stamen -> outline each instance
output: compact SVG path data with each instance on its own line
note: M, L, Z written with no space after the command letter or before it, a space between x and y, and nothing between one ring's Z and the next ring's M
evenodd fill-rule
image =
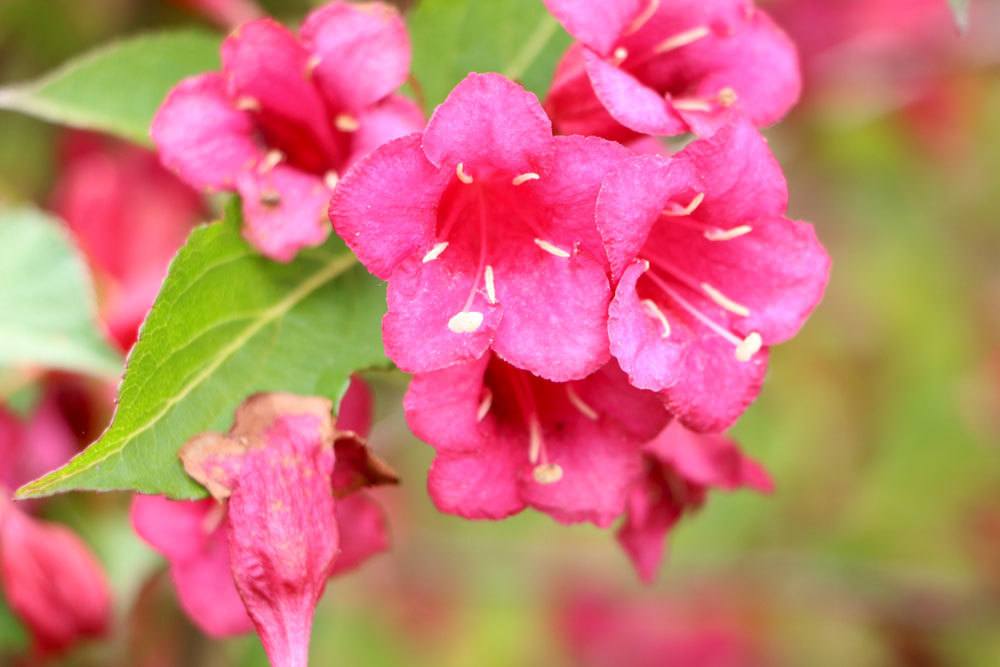
M594 421L599 420L599 414L578 395L571 384L566 384L566 390L567 398L574 407L586 417Z
M488 388L484 388L485 394L477 410L477 421L480 422L485 418L491 408L493 397L492 391Z
M449 245L449 241L437 242L422 258L422 263L428 263L437 259L445 250Z
M339 176L337 172L333 170L329 170L331 171L327 171L324 177L324 182L328 189L332 190L336 188L336 187L339 182Z
M472 184L474 181L473 177L467 174L464 169L464 163L459 162L456 167L456 173L457 177L462 183L467 184Z
M660 4L660 0L651 0L646 7L633 21L627 29L624 34L629 35L636 32L655 14L658 9Z
M280 150L274 149L268 151L258 168L258 173L264 174L270 171L282 161L285 156Z
M514 186L518 186L532 180L536 180L540 179L540 174L532 172L527 172L519 175L513 178L512 183Z
M448 327L451 332L458 334L463 334L472 333L478 330L484 321L484 317L483 313L476 311L461 311L450 318L448 322Z
M745 363L751 360L755 354L759 352L762 347L763 343L761 335L757 332L752 332L736 346L735 356L738 361Z
M710 29L706 26L699 26L669 37L654 48L654 53L661 54L688 45L701 39L711 34Z
M281 203L281 196L277 191L271 190L268 190L261 192L259 200L262 205L271 208L279 206Z
M543 442L540 424L536 416L532 414L529 419L529 462L533 464L538 463L543 447Z
M735 346L739 346L743 341L728 330L724 328L700 311L694 305L675 290L662 278L651 272L647 272L647 276L658 286L663 290L665 294L673 300L692 316L712 331Z
M536 466L533 470L533 476L535 481L540 484L547 485L560 481L563 475L563 470L558 464L552 463L545 463Z
M261 108L260 102L255 98L248 96L241 96L236 100L235 105L238 110L247 111L259 111Z
M487 293L487 297L490 304L496 304L497 302L494 278L494 271L492 265L486 265L484 272L484 281Z
M662 212L663 216L677 217L690 216L701 204L705 198L705 193L701 192L696 195L687 206L681 207L674 203Z
M672 105L676 110L685 111L709 112L713 109L711 105L708 101L691 98L679 98L672 101Z
M535 238L534 243L543 250L557 257L564 258L569 258L571 254L548 241L539 238Z
M670 336L671 330L670 324L665 315L656 302L650 299L645 299L641 302L648 315L658 320L662 326L662 331L661 338L667 338Z
M738 100L738 96L735 90L731 87L726 86L720 90L717 96L720 104L725 107L732 107Z
M629 54L628 50L624 47L620 46L613 51L613 64L619 65L626 60Z
M730 229L710 228L704 232L704 237L711 241L726 241L734 239L749 233L752 231L752 227L748 225L742 225Z
M305 73L307 78L311 77L316 69L322 62L322 58L318 55L314 55L309 58L306 64L306 68Z
M728 311L742 317L747 317L751 314L749 308L739 303L732 300L715 287L703 281L700 286L705 293L719 306Z
M342 132L349 133L356 132L360 127L360 122L356 117L345 113L343 113L336 116L335 123L336 128Z

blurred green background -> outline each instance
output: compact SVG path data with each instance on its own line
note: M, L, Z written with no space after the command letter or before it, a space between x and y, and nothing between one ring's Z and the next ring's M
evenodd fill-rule
M976 45L1000 43L996 3L973 4L972 34L960 38L944 23L928 69L852 80L851 67L871 75L871 57L844 56L845 78L810 70L805 102L767 136L789 176L793 215L815 223L835 262L827 299L798 338L775 351L765 392L733 432L750 454L767 465L778 487L773 497L715 493L702 511L682 522L671 536L668 561L656 586L641 587L610 533L587 527L566 528L530 512L499 524L470 522L436 513L422 484L433 450L410 437L397 410L406 379L389 373L371 377L380 399L373 445L401 471L403 486L379 492L392 514L394 548L352 576L332 580L316 620L313 664L458 666L591 664L575 653L559 622L575 592L594 591L621 604L660 604L693 609L710 597L754 644L764 665L1000 665L1000 64ZM75 527L102 557L116 588L116 629L109 641L85 646L64 658L65 665L266 665L256 637L214 643L201 637L177 609L162 561L130 533L126 497L74 495L51 502L45 513ZM0 82L32 78L92 46L146 28L196 23L200 19L167 3L150 0L4 0L0 5ZM60 167L56 148L61 129L0 111L0 200L46 202ZM9 611L0 610L0 652L15 657L26 638ZM892 58L928 57L928 41L900 39ZM283 19L301 16L310 2L262 2ZM557 34L550 46L557 54L566 37Z

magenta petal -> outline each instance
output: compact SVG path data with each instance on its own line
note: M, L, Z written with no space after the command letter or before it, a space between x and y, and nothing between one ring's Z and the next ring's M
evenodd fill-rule
M393 140L421 131L426 123L423 112L415 102L400 95L391 95L383 101L358 115L359 128L353 136L352 150L348 166L365 157L379 147Z
M647 445L646 449L663 463L669 465L688 481L703 486L732 490L745 486L764 492L770 492L774 487L766 471L759 464L744 456L736 442L725 436L716 434L697 434L676 423L666 429L654 440Z
M638 135L622 125L610 115L596 95L586 71L583 54L587 47L574 42L567 50L559 63L544 104L546 110L550 116L556 133L560 135L577 135L602 137L623 142L631 141Z
M598 371L585 379L572 385L576 395L596 412L613 422L617 428L637 442L646 442L658 435L670 421L670 415L666 412L658 395L652 392L640 390L630 384L626 375L615 361L611 361Z
M428 490L436 506L440 511L472 519L500 520L524 510L525 504L520 495L518 479L527 468L525 451L514 438L508 440L501 437L496 437L484 443L481 449L465 454L443 454L434 459L428 477Z
M233 189L237 175L255 163L262 154L254 140L254 126L249 114L237 109L226 93L224 79L220 74L210 73L185 79L171 91L153 119L151 135L164 165L195 188Z
M630 492L627 505L628 511L626 518L617 534L618 541L631 560L643 582L649 583L653 581L662 561L666 535L682 516L683 506L677 503L669 492L664 492L665 479L659 470L650 468L640 482L636 484Z
M638 133L665 136L684 134L687 130L687 125L661 95L621 68L604 60L594 52L585 49L584 56L587 72L596 95L607 110L621 124Z
M417 437L431 444L440 452L452 451L456 452L476 450L481 446L483 438L477 412L485 397L483 389L484 376L490 355L484 355L479 359L434 372L414 375L404 398L404 410L408 425Z
M292 260L301 248L320 245L329 234L326 213L330 192L322 180L284 165L280 165L263 174L253 171L242 173L237 180L237 187L243 199L244 223L244 237L262 253L273 260L285 262Z
M366 382L359 375L352 375L348 388L341 400L337 411L336 426L338 430L353 432L363 438L367 437L371 429L373 412L373 398L372 393Z
M339 110L359 111L377 102L400 87L407 80L410 64L410 41L405 25L398 11L390 5L379 2L358 4L337 1L328 3L310 13L300 31L304 45L318 62L312 69L312 76L332 107Z
M500 75L471 73L455 87L446 100L435 110L424 133L422 146L427 158L436 166L454 169L456 164L463 163L468 173L475 177L477 173L497 171L514 175L535 170L535 157L545 152L551 143L552 131L550 122L536 97L519 85Z
M130 515L133 528L142 539L171 562L196 558L208 541L208 537L219 523L222 509L216 501L208 499L194 502L173 501L162 496L135 494L132 500ZM213 521L210 516L213 511L221 513Z
M337 233L350 247L369 271L380 278L387 279L399 262L426 246L432 246L438 201L452 174L441 174L426 158L420 148L421 135L413 134L384 145L352 168L336 187L330 205L330 218Z
M389 538L385 515L379 504L365 493L356 493L338 501L336 511L339 536L340 552L335 562L331 575L337 575L356 568L373 556L389 549Z
M604 55L608 55L618 42L622 35L627 32L635 19L639 17L652 0L603 0L599 2L582 2L578 0L544 0L546 6L574 38Z

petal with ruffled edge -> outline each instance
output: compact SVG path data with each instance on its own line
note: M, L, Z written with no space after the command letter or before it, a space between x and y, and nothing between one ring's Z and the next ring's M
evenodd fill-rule
M227 94L223 77L217 72L186 78L171 91L153 119L151 133L162 163L192 186L198 188L233 189L237 175L255 164L264 153L254 141L254 123L248 113L238 110Z
M348 164L348 168L379 147L389 142L422 130L425 124L425 118L423 112L415 102L401 95L391 95L383 101L367 109L358 115L359 129L354 133Z
M629 31L634 21L641 17L647 7L657 0L603 0L599 2L582 2L578 0L543 0L548 9L574 38L604 55L608 55L618 42L622 35Z
M310 13L299 31L305 47L313 56L312 76L333 109L357 112L379 101L403 85L408 75L411 57L410 41L404 22L398 11L390 5L379 2L361 3L331 2Z
M436 166L452 169L461 162L473 179L479 171L518 174L535 171L536 158L550 148L552 134L551 123L536 97L519 85L500 75L471 73L453 89L446 100L435 110L424 133L422 146L427 158Z
M440 511L472 519L484 519L497 520L516 514L524 509L525 504L521 497L519 479L528 467L526 451L517 437L496 436L484 442L479 450L466 453L450 453L438 455L433 462L428 477L428 490L436 506Z
M483 431L491 422L481 425L478 416L479 407L487 397L483 390L484 376L490 355L484 355L474 361L433 372L414 375L403 401L405 416L410 428L417 437L433 446L440 452L465 452L479 450L484 444Z
M329 234L326 211L331 192L321 179L281 164L263 174L253 171L242 173L237 180L237 188L243 199L244 224L243 233L247 240L263 254L272 259L283 262L291 261L302 248L320 245Z

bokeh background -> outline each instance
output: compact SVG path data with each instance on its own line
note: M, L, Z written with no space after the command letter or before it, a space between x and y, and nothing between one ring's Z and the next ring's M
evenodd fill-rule
M392 514L394 548L353 575L332 581L320 608L313 640L314 664L435 666L609 665L1000 665L1000 2L973 0L969 32L958 35L944 0L771 0L767 5L800 44L807 85L803 101L786 121L766 132L789 177L794 216L814 222L835 261L826 300L799 337L776 350L764 393L733 432L750 454L767 465L778 487L772 497L716 493L702 510L681 523L671 536L668 560L655 586L641 586L610 533L587 527L562 527L531 512L502 523L474 523L436 513L422 484L433 450L410 437L397 409L406 378L386 372L369 377L380 398L373 446L399 469L404 485L379 492ZM162 560L131 534L125 496L72 495L47 503L43 514L75 528L101 557L115 589L116 626L107 640L84 645L53 664L75 665L198 666L267 664L256 637L209 642L179 612ZM30 79L97 44L145 29L208 22L168 0L1 0L0 5L0 83ZM0 200L57 207L78 147L95 139L0 111ZM24 409L57 386L86 417L73 426L83 445L109 416L111 396L91 380L38 374L2 379L0 401ZM29 640L14 616L0 605L0 664L16 665ZM442 94L461 77L443 64L425 88L430 96ZM300 18L310 2L261 2L282 19ZM478 62L475 42L454 45L457 62ZM416 7L423 40L433 37L433 18ZM121 211L123 234L147 233L128 224L133 212ZM543 83L550 72L534 66L528 74ZM546 49L561 49L566 37L556 33ZM126 185L142 201L142 180ZM481 39L525 39L523 34L488 36ZM430 6L459 0L425 0Z

